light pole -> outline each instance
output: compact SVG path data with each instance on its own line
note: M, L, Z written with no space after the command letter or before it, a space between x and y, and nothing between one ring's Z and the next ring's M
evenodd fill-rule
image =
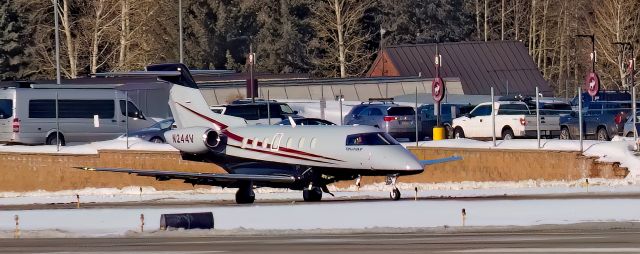
M61 83L60 60L60 43L59 36L58 7L58 0L53 0L54 8L55 35L55 44L56 78L56 82L57 86L56 91L55 105L56 125L56 147L57 151L60 151L60 136L59 107L59 87Z
M591 71L594 72L595 72L596 53L595 48L595 35L591 34L590 35L582 34L578 34L577 37L584 38L590 38L591 40L591 44L592 52L590 56L591 57L592 65Z
M635 74L635 60L634 47L632 43L628 42L615 42L612 44L617 45L621 45L623 48L623 53L627 45L628 47L629 45L631 52L631 59L630 63L631 71L631 85L630 85L632 92L631 90L632 100L632 112L633 122L632 120L633 126L634 140L635 142L638 136L636 125L637 119L636 97L635 93L636 91L635 86L635 82L634 78Z
M182 7L182 0L179 0L178 4L179 4L178 8L179 24L179 53L180 63L184 63L183 52L183 32Z

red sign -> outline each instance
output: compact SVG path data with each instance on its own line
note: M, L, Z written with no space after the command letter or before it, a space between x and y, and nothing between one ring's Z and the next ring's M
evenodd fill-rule
M586 83L586 89L589 94L593 97L595 97L597 94L599 90L599 78L597 74L593 72L592 72L587 76Z
M432 83L432 95L435 102L439 103L444 98L445 92L445 84L443 80L439 77L435 77Z

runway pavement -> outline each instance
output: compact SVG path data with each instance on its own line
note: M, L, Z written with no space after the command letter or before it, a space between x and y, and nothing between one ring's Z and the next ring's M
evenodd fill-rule
M589 226L566 229L553 227L547 228L535 227L510 231L506 229L469 232L439 232L381 233L315 234L306 233L290 234L278 234L267 236L253 236L249 235L176 237L180 233L164 237L155 235L135 236L120 238L0 239L0 253L386 253L604 253L640 253L640 226L625 227L595 223Z
M423 201L427 200L434 201L467 200L469 201L478 200L548 200L573 199L640 199L640 192L632 192L628 193L570 193L548 194L526 194L504 195L468 196L438 196L418 197L417 200ZM157 200L132 201L122 202L83 202L81 207L91 209L118 208L143 207L175 207L212 206L237 206L234 200L190 200L168 199L161 199ZM76 202L69 203L18 204L0 205L0 209L4 211L21 210L60 209L71 209L76 207ZM354 197L322 200L321 202L326 204L337 203L368 202L387 201L389 198L372 197L363 196L359 197ZM278 205L294 203L301 204L306 204L300 199L260 199L255 202L256 205ZM403 200L414 200L414 197L404 197Z

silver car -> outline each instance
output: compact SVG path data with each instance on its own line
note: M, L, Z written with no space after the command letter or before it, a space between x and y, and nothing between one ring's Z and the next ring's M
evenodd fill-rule
M416 141L416 132L415 111L413 107L407 106L403 106L393 103L370 103L368 104L362 104L357 107L358 113L355 114L350 112L345 120L345 125L352 125L356 124L373 126L381 129L388 133L393 137L397 139L401 138L405 138L411 141Z

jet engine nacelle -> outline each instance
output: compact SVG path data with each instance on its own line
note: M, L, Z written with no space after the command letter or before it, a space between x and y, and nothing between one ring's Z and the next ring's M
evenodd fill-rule
M227 138L213 129L205 127L191 127L189 128L185 128L173 130L165 132L165 139L170 145L183 152L195 154L203 154L209 152L223 153L226 145Z

